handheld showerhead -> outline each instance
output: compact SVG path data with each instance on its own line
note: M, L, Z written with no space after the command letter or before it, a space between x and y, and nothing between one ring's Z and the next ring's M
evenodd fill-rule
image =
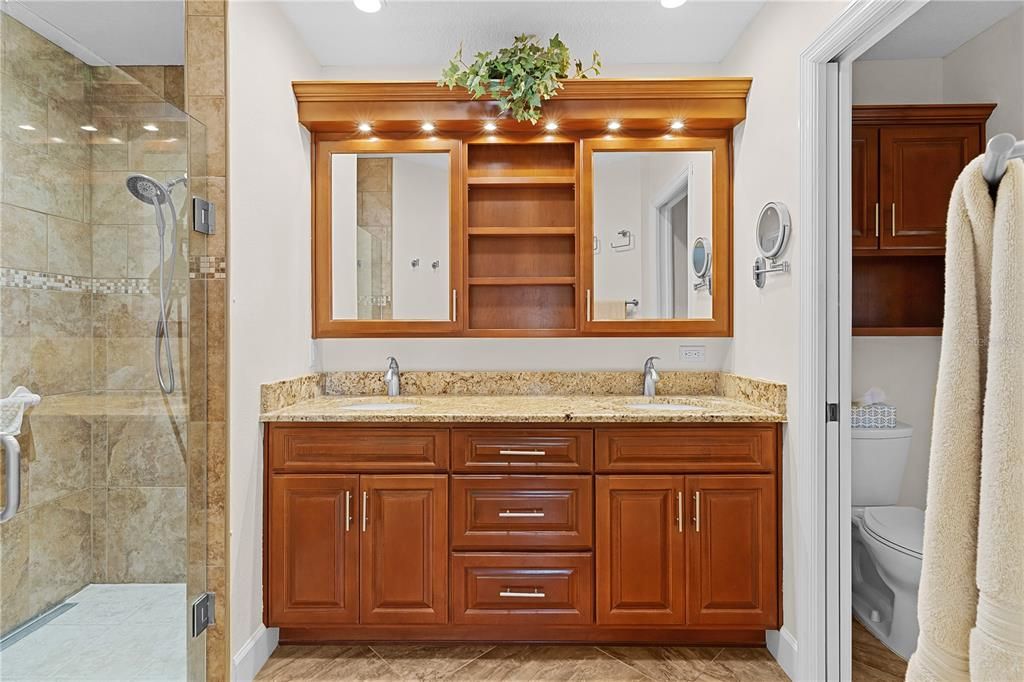
M169 191L163 184L151 177L140 174L133 174L128 177L126 181L127 188L131 194L142 202L153 205L167 203L169 195Z

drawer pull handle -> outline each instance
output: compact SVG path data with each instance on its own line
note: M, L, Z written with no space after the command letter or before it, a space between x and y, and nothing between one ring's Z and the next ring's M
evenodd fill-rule
M683 495L682 491L677 491L677 506L676 513L677 529L679 533L683 533Z
M363 491L362 508L362 530L365 534L367 528L368 516L368 491Z
M344 508L345 519L344 524L345 532L349 532L352 518L351 517L351 499L352 495L351 491L345 491L345 510Z
M545 516L545 512L539 510L533 511L521 511L503 510L497 515L502 518L541 518Z
M700 531L700 526L701 506L700 499L701 495L700 491L696 491L694 495L694 502L695 514L694 519L695 527L695 531L699 533Z
M499 591L499 596L505 598L545 598L546 594L542 591L526 592L508 590Z
M503 449L498 451L500 455L509 456L542 456L546 455L546 451L542 450L519 450Z

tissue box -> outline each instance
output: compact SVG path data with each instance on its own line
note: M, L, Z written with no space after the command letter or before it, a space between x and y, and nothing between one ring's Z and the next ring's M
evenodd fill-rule
M868 405L854 404L851 408L851 428L896 428L896 410L894 406L883 403L875 403Z

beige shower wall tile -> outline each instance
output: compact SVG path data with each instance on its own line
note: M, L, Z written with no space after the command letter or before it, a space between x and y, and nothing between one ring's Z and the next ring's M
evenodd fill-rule
M46 416L33 418L32 436L35 456L30 468L29 480L31 507L37 507L74 492L88 488L90 484L92 425L86 418L71 416Z
M164 96L164 73L165 67L161 66L143 65L119 65L119 69L128 76L136 80L157 95Z
M6 203L80 222L85 217L86 191L88 172L84 169L68 165L51 155L35 152L31 148L5 141L2 148L3 182L3 196Z
M211 681L228 680L226 669L228 653L227 649L228 613L228 603L226 567L212 567L208 569L207 582L207 590L215 594L215 623L207 632L207 679Z
M189 96L225 96L225 20L224 16L192 15L187 17L186 38L186 81Z
M227 451L226 422L209 422L207 426L207 442L206 446L207 466L208 562L211 566L226 566L226 511L227 489L226 471Z
M93 294L93 334L96 339L115 338L143 337L152 335L160 315L160 300L157 292L134 294ZM172 337L184 336L186 329L181 318L187 315L184 304L172 289L168 314L169 329Z
M188 159L188 122L183 119L177 120L164 120L140 121L129 123L129 166L132 170L150 174L151 171L167 171L179 176L186 174ZM146 131L142 126L149 124L157 126L157 131Z
M183 582L185 578L186 556L185 533L185 487L167 488L109 488L107 499L107 575L110 582Z
M31 323L30 306L31 290L9 287L1 287L0 292L0 338L7 340L15 338L24 338L31 335Z
M56 394L90 390L92 382L92 338L37 338L31 340L30 362L31 374L29 381L35 391L41 395Z
M215 205L216 223L215 234L199 238L206 239L206 255L225 257L226 253L226 239L228 220L226 193L226 179L222 177L208 177L206 199Z
M225 0L186 0L187 15L208 15L225 16Z
M92 171L101 171L124 170L128 168L128 119L120 117L99 117L93 116L93 124L98 128L97 132L92 134L90 139L92 150Z
M92 232L93 251L92 268L92 276L98 278L123 278L127 276L128 245L127 238L127 227L120 225L95 225Z
M45 94L10 76L0 77L0 135L4 141L16 143L37 152L45 152L47 133L47 99Z
M205 126L205 140L207 155L207 176L226 177L226 128L225 97L195 96L189 93L188 100L189 113Z
M22 338L5 338L4 343L0 345L0 393L7 394L19 385L32 385L31 356L32 340L27 337Z
M154 339L152 335L146 337L126 338L110 338L106 340L106 356L107 370L101 387L114 390L151 390L156 388L156 382L154 362ZM174 375L177 386L181 386L183 358L181 352L182 344L179 338L171 338L171 347L174 364Z
M158 417L138 418L125 418L111 417L108 421L108 481L109 485L119 487L146 486L184 486L186 482L185 466L187 434L185 418L167 415Z
M107 583L107 499L108 489L104 487L92 487L92 494L93 514L92 527L92 582Z
M185 75L183 67L169 66L164 68L164 97L170 104L183 111L185 110Z
M89 338L92 333L91 310L91 295L87 292L70 292L50 290L33 290L29 291L31 321L30 328L32 336L38 338Z
M86 277L92 276L92 228L87 224L50 215L47 219L47 234L48 268L49 272Z
M0 526L0 553L3 557L0 561L0 635L5 634L34 616L30 594L30 577L29 558L30 536L30 513L24 507L15 517Z
M0 207L0 266L37 271L45 271L47 266L47 227L45 214L4 203Z
M382 192L387 192L391 191L392 171L392 160L388 158L357 158L357 191Z
M92 575L92 493L89 488L33 508L31 512L30 576L31 592L35 601L34 608L40 610L53 606L89 583Z
M95 417L92 421L92 450L90 482L92 486L107 488L108 457L107 417Z
M208 280L207 293L207 420L213 422L226 420L226 415L227 353L225 328L226 324L226 315L225 280Z
M100 171L92 173L91 222L95 225L107 225L148 224L152 227L154 223L154 211L152 206L134 198L126 189L126 181L130 173L124 169L120 171ZM164 177L156 177L157 180L164 181Z
M50 155L65 164L82 168L89 168L91 160L90 147L90 133L82 130L81 126L91 124L91 115L82 104L54 98L48 100L47 136L48 144L47 148Z
M48 95L78 101L84 101L87 66L69 53L6 14L3 18L3 34L0 38L0 46L3 50L3 68L5 73Z

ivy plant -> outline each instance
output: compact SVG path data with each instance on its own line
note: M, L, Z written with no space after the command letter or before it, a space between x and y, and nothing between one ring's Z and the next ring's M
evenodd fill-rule
M472 64L467 64L463 59L461 46L442 74L437 86L464 87L475 100L488 94L498 102L502 114L509 113L517 121L529 121L535 124L540 119L542 102L553 97L562 86L561 80L569 77L570 66L574 67L572 78L583 79L600 74L601 62L597 50L593 53L590 66L585 67L581 59L573 60L568 48L557 33L550 39L546 48L538 42L535 35L523 34L515 37L511 46L499 50L495 53L488 51L476 53Z

